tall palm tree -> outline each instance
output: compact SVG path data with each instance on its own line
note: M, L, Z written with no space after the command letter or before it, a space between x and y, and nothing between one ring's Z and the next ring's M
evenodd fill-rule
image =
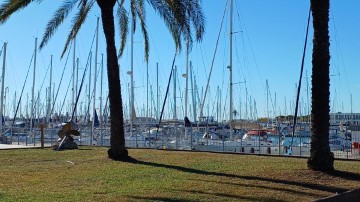
M313 40L312 69L312 109L311 113L312 117L311 132L312 130L310 156L307 163L309 169L327 172L330 172L334 170L334 156L329 147L329 122L330 118L329 114L330 110L329 100L330 94L329 88L330 84L329 69L330 64L329 37L329 28L328 24L329 20L329 14L330 0L324 0L320 1L316 0L311 0L311 4L313 20L314 36Z
M74 17L72 27L68 35L62 55L64 54L70 42L75 39L78 32L85 21L89 12L90 12L96 2L100 8L103 28L106 41L107 51L107 64L111 123L111 129L110 148L108 151L109 158L116 160L125 160L128 156L128 152L125 146L124 131L123 113L117 52L115 42L115 34L114 7L117 9L116 15L118 20L120 40L119 57L123 52L128 32L128 12L124 7L124 0L66 0L55 13L53 17L48 23L46 28L39 48L42 49L75 6L78 10ZM188 46L191 46L193 33L192 26L195 31L195 37L197 41L201 41L205 30L205 20L199 0L146 0L163 19L173 38L177 50L181 50L182 41L186 40ZM144 7L144 0L129 0L130 5L130 13L134 23L131 32L135 32L136 19L140 20L139 21L144 39L145 58L148 62L149 50L148 33L146 28L146 13ZM12 14L35 2L40 3L44 0L6 0L0 7L0 24L5 22Z

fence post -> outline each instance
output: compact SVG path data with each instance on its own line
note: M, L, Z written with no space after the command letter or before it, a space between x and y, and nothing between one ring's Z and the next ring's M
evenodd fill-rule
M45 124L43 123L40 124L41 136L41 140L40 138L41 144L41 148L44 148L44 130Z

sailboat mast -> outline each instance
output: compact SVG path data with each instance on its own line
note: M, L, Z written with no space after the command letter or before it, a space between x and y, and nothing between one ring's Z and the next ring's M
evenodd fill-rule
M15 120L16 116L15 118L16 110L16 90L14 94L13 107L13 114ZM27 115L28 115L28 92L27 95L27 102L26 106L27 110L25 111L27 111ZM26 119L30 118L27 116Z
M185 80L186 78L185 89L185 108L184 117L187 117L188 116L187 113L188 95L188 71L189 55L189 39L187 39L186 56L186 71L185 76L186 74ZM186 140L188 136L188 132L186 126L185 128L185 138Z
M133 50L134 50L133 46L134 40L133 42L134 32L134 17L136 16L132 16L131 29L131 64L131 71L130 75L131 79L130 90L130 120L129 118L130 124L130 136L134 135L133 134L133 129L134 107L134 87L133 70Z
M174 104L173 102L174 106L174 109L173 118L175 121L177 116L176 111L176 71L177 67L176 64L173 70L173 76L174 74L173 79L173 85L174 83L173 90L174 90L173 94L174 98Z
M152 85L150 85L150 90L151 94L150 92L151 99L150 104L150 117L153 117L153 106L154 102L153 104L154 100L153 96L154 98L153 92Z
M149 105L148 107L149 101L149 75L148 70L149 70L148 66L148 62L147 60L146 67L146 75L147 75L146 79L147 77L146 82L146 120L148 123L149 119L148 121L149 117ZM150 137L150 129L149 127L148 134Z
M94 80L94 86L93 107L93 118L91 130L91 136L90 143L92 146L93 134L94 127L95 121L95 115L96 111L95 107L96 101L96 87L97 69L97 64L98 46L98 35L99 21L99 17L97 17L96 35L96 40L95 55L95 59Z
M311 123L310 107L309 90L309 84L307 72L306 70L306 75L307 89L307 109L308 123Z
M198 90L196 81L196 77L194 74L194 91L193 89L194 93L194 107L195 105L194 114L194 121L197 122L197 116L198 118L197 114L196 109L197 111L197 105L198 105L197 103L201 103L199 97L197 97L198 95ZM196 98L198 98L198 102L197 102Z
M130 83L127 83L127 88L129 97L128 101L128 105L126 106L126 110L124 111L128 111L128 115L127 115L129 119L130 123L131 121L131 96Z
M87 123L90 123L90 111L91 95L91 76L92 64L90 61L89 65L89 81L88 96L87 115L86 113L88 121ZM90 60L91 62L92 60L92 52L90 52ZM87 121L86 119L85 121Z
M269 118L270 120L269 113L269 107L268 103L269 97L269 91L268 80L266 80L266 93L267 97L266 102L267 118L267 123L269 126Z
M194 92L195 94L194 88L193 75L192 64L190 60L190 76L191 88L192 104L193 108L192 106L193 110L193 120L196 121L196 108L195 97Z
M159 74L158 69L158 63L156 64L157 80L157 98L156 113L156 118L159 120L160 119L159 114L159 107L160 109L159 102L159 77L158 72Z
M233 97L232 92L233 88L232 73L232 66L233 68L232 59L232 53L233 33L233 0L231 0L230 3L230 64L229 68L230 72L230 98L229 96L230 104L229 102L230 108L229 118L230 128L230 138L232 138L233 132L233 128L232 124L233 120L233 116L232 111L233 113Z
M220 96L219 103L219 119L221 122L223 117L222 112L222 93L220 88L219 90L219 98Z
M242 117L242 101L240 97L239 102L239 121L241 121ZM240 96L240 93L239 94Z
M274 98L274 109L273 107L274 111L274 117L276 121L277 112L276 107L277 109L277 95L275 91Z
M49 87L49 93L48 98L49 96L48 100L49 99L48 109L47 116L47 122L49 125L51 118L51 108L52 98L51 100L52 96L51 98L52 92L52 75L53 55L51 55L50 66L50 72Z
M100 114L100 125L101 123L100 129L101 145L102 147L103 145L103 132L102 134L103 126L103 111L102 106L103 98L102 100L103 92L103 53L101 56L101 77L100 94L100 110L99 108Z
M217 87L217 97L216 112L216 119L219 123L219 112L220 104L219 106L220 93L219 84Z
M26 117L24 118L29 119L29 109L28 111L29 105L29 96L27 92L26 97L27 97L26 102ZM14 118L15 118L16 110L16 90L15 92L15 97L13 102L14 102L13 104L14 106L13 110L14 114Z
M40 90L38 90L38 93L36 103L35 118L35 120L39 120L37 119L41 116L40 111Z
M30 133L32 134L33 121L34 109L34 91L35 87L36 65L37 49L37 38L35 38L35 42L34 63L33 77L32 94L31 110L30 127ZM34 147L35 145L35 135L34 137Z
M247 107L248 107L247 104L247 88L245 84L245 96L244 107L245 111L244 109L244 117L242 118L246 120L248 115L247 112L248 114Z
M79 58L77 58L76 61L76 72L75 87L75 101L76 103L77 93L79 89L78 88L78 77L79 73L78 75L79 67ZM74 114L75 118L75 122L77 122L77 110L78 108L74 106L75 113ZM74 104L75 106L75 103Z
M149 112L148 114L149 110L148 105L149 99L148 101L149 87L149 80L148 82L149 78L148 67L148 62L146 67L147 69L147 82L146 80L147 84L146 97L146 116L148 119L149 116Z
M8 113L7 110L7 106L6 108L8 101L8 99L9 87L6 87L4 93L4 99L3 106L4 104L3 112L4 120L6 116L6 113Z
M75 108L75 76L76 60L76 56L75 52L76 48L76 39L74 39L73 55L73 70L72 75L73 75L72 79L73 77L72 82L72 106L71 110L73 111Z
M5 73L6 57L6 51L7 43L5 42L3 47L4 49L3 61L2 74L2 78L1 91L0 108L0 114L2 117L1 116L0 132L0 136L2 136L2 131L3 127L2 118L4 116L3 114L3 110L4 106L3 108L4 91L4 85Z

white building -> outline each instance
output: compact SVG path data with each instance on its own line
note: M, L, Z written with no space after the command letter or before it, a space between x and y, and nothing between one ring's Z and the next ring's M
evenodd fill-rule
M345 124L346 125L360 125L360 113L343 113L339 112L337 113L330 113L330 124L333 125L338 125L341 123Z

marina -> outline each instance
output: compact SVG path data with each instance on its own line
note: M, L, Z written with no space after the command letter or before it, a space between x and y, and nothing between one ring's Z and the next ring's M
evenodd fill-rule
M186 127L180 122L169 122L163 123L159 129L152 124L146 125L145 123L134 125L132 133L127 131L125 137L125 146L131 148L146 148L161 149L202 151L235 153L273 155L296 156L308 157L310 153L311 138L309 134L300 133L293 137L288 133L287 126L271 129L267 129L263 128L259 129L239 129L235 128L231 137L228 127L224 123L220 127L213 125L210 127L197 126ZM355 159L360 160L360 131L342 131L334 129L330 132L329 146L335 157L339 159ZM41 130L37 128L33 130L34 136L29 135L29 129L25 128L21 128L13 129L12 135L10 127L0 140L0 144L17 145L23 148L30 147L39 147L41 142ZM97 127L92 130L87 126L78 125L80 136L74 136L74 141L79 145L106 146L110 146L110 141L109 128L102 128ZM62 126L51 128L44 129L44 136L43 140L46 147L52 147L59 139L58 133ZM185 137L185 129L189 130Z
M254 52L249 55L253 43L259 39L250 37L245 25L245 17L241 15L242 8L237 1L225 1L218 5L216 17L216 26L212 25L211 36L206 43L215 46L198 53L204 46L196 43L192 44L190 38L185 40L186 50L183 55L174 50L174 57L170 56L170 51L166 48L166 56L144 61L140 61L136 46L139 35L134 31L129 34L129 48L124 50L128 55L123 57L120 63L124 64L119 70L120 83L121 115L124 131L118 135L124 135L126 147L243 153L298 156L309 156L311 145L311 117L310 88L308 72L303 72L304 66L309 65L310 59L305 57L309 51L306 47L308 41L310 14L304 9L300 15L307 30L296 36L296 42L304 42L300 78L297 82L298 74L284 75L274 67L258 69ZM3 43L0 54L3 60L2 73L0 113L3 121L0 125L0 143L12 145L37 146L42 142L47 146L52 146L59 141L60 132L66 123L72 123L79 132L79 136L71 136L78 145L110 146L111 127L110 104L110 85L104 76L107 72L107 59L99 32L101 25L100 16L92 17L91 31L84 36L70 38L62 53L60 63L54 60L53 55L45 56L39 50L38 38L34 37L35 46L23 48L33 56L23 56L30 61L27 68L22 70L21 88L15 87L11 78L4 77L15 68L6 68L13 62L8 53L16 52L7 42ZM353 110L353 96L350 90L343 95L344 74L340 75L339 66L333 75L331 81L329 146L336 158L359 159L359 134L360 114ZM136 24L135 19L131 18L131 30ZM350 104L341 103L346 98L350 98ZM292 87L288 87L295 81L295 97ZM154 42L151 47L163 44ZM267 51L266 55L271 54L277 51ZM191 44L195 48L191 52ZM55 64L61 67L56 69Z
M0 124L1 178L0 201L247 201L323 201L333 200L356 201L360 196L358 185L360 178L360 104L359 66L360 28L358 24L360 2L345 3L338 1L254 1L232 0L215 1L193 0L72 0L59 1L5 0L0 3Z

